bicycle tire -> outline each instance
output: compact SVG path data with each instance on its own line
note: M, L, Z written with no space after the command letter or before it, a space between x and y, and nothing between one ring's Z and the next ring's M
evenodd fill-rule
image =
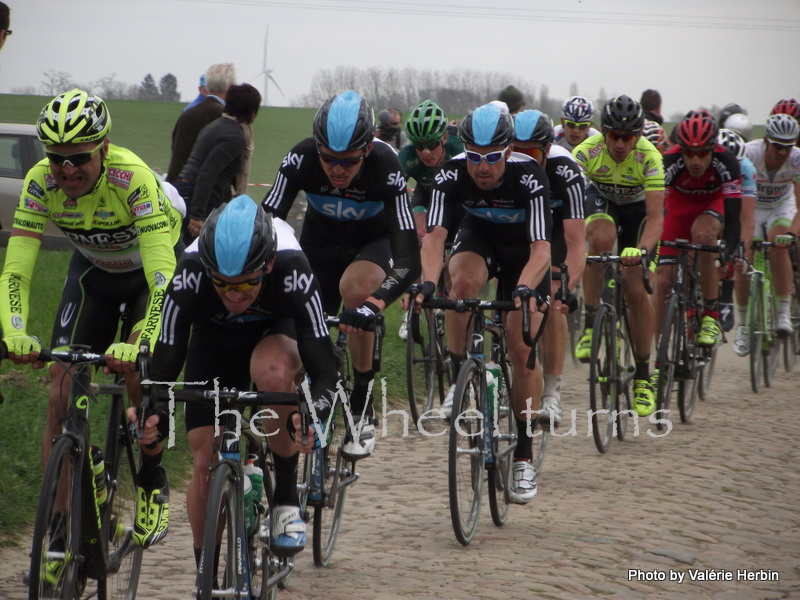
M763 369L763 374L765 387L770 388L775 376L780 358L782 340L778 336L776 330L777 317L775 304L771 289L765 282L766 297L765 302L767 309L767 320L765 330L765 338L762 356L764 362Z
M706 360L705 364L700 373L699 378L698 392L700 400L704 401L710 399L710 388L713 378L718 353L719 345L715 345L710 350L705 360Z
M475 359L468 359L463 362L457 378L453 407L449 436L448 471L449 501L451 520L456 537L463 546L469 544L476 532L480 513L485 466L484 446L483 399L485 395L485 377L483 368Z
M753 273L751 277L749 303L747 311L749 322L750 341L749 346L749 359L751 388L754 393L759 393L761 384L763 363L761 356L765 329L763 306L763 275L759 273Z
M211 480L204 524L202 551L197 577L197 587L199 600L208 600L223 597L234 597L245 590L244 572L245 565L241 564L242 548L246 547L247 541L244 537L244 517L241 497L236 487L236 473L230 464L222 462L215 466ZM218 564L215 565L215 552L219 544ZM261 574L264 580L268 579L268 574Z
M698 361L698 353L702 354L704 350L697 345L697 336L700 329L700 313L696 310L687 318L685 332L686 337L683 351L684 375L678 382L677 401L681 422L686 424L690 421L698 397L700 378L704 369L702 355Z
M683 359L683 338L685 331L684 316L678 295L673 293L669 297L664 314L664 319L657 349L657 360L659 367L659 374L656 392L656 413L661 417L656 420L657 430L663 430L667 425L672 395L675 387L676 378Z
M108 500L104 508L103 530L108 542L108 564L113 566L105 581L107 600L134 600L137 592L143 556L143 548L132 539L134 521L136 514L137 493L136 484L137 470L135 446L125 413L125 404L124 397L120 395L113 395L111 403L105 449L106 472L108 476Z
M406 381L410 412L414 423L418 424L421 416L433 408L433 403L437 390L437 350L435 338L435 329L436 325L433 311L424 308L417 314L411 315L409 322L408 335L406 341Z
M634 349L625 306L623 303L622 312L618 319L618 331L620 351L617 363L617 371L619 375L619 383L616 398L616 436L619 441L624 441L626 436L628 419L632 412L632 385L635 372Z
M323 501L314 507L312 547L314 564L318 567L325 567L329 566L340 530L347 492L347 488L341 485L342 480L355 474L354 463L343 458L340 452L346 425L346 420L341 410L337 410L337 414L331 424L332 430L326 446L322 452L323 460L322 469Z
M504 350L500 359L501 370L503 374L502 384L499 390L495 410L496 415L490 415L493 420L492 426L494 454L494 461L489 469L488 477L490 486L489 490L490 512L495 526L501 526L507 521L509 512L509 492L511 488L513 477L513 453L516 446L517 435L516 420L510 398L510 385L512 381L512 369L504 358Z
M606 453L613 435L616 418L613 414L617 407L618 383L616 320L613 309L604 303L598 306L593 323L589 380L592 433L596 448L601 453Z
M575 353L577 348L578 342L583 334L582 319L584 312L584 302L580 284L578 284L574 290L574 294L578 299L578 308L567 316L569 347L568 351L574 366L578 366L582 364L577 358Z
M81 522L79 489L75 484L79 475L78 450L73 439L63 435L55 441L48 461L38 501L31 555L28 583L30 600L38 600L42 598L80 598L85 581L80 572L80 536ZM58 570L54 566L59 560L63 559L63 566ZM57 505L69 507L66 512L61 511Z

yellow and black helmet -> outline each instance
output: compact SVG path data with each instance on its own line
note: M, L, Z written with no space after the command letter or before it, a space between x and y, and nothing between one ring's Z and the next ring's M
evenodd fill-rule
M37 123L37 132L39 140L47 145L70 143L76 144L103 140L110 133L111 121L107 106L100 97L91 95L85 91L76 88L57 96L43 108Z

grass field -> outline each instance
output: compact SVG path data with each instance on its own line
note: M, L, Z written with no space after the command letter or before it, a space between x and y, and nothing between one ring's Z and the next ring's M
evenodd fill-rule
M32 525L41 479L40 450L47 399L47 377L45 371L34 371L27 367L18 367L4 360L0 368L0 390L6 398L0 409L0 544L13 540ZM111 142L132 149L152 167L167 170L170 154L171 130L185 104L125 101L109 101L112 118ZM291 108L262 108L254 125L255 150L251 170L251 182L271 183L286 152L297 142L310 135L315 110ZM41 252L34 275L29 332L48 344L50 334L70 256L70 252ZM387 378L388 392L392 405L405 402L405 386L404 347L396 334L399 323L399 308L393 305L387 312L388 333L384 351L383 371L380 375ZM44 97L0 95L0 120L6 122L35 123L41 109L49 99ZM177 417L176 447L165 453L165 463L173 483L180 487L190 464L181 418ZM91 410L93 426L103 424L106 414L101 405ZM259 201L268 188L252 187L250 195ZM0 249L0 261L4 262L6 249ZM175 501L182 502L181 492L176 492ZM100 427L93 427L97 434L104 430Z

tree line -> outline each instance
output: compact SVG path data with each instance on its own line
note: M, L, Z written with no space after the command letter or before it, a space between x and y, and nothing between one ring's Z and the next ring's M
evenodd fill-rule
M116 73L93 82L81 83L76 82L71 74L61 71L49 70L44 72L44 78L39 89L32 86L11 89L12 94L55 96L65 91L76 87L90 91L107 100L121 99L172 102L179 102L181 98L178 89L178 82L176 77L170 73L162 76L157 85L152 74L147 74L140 84L128 84L116 80Z

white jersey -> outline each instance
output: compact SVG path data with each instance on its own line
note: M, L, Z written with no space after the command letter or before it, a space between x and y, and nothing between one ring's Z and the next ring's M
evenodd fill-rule
M553 143L566 149L571 153L575 146L569 143L564 131L563 125L560 124L555 126L554 131L554 139ZM601 132L593 127L589 127L587 138L600 133Z
M746 155L752 162L756 169L756 208L771 209L787 203L795 205L794 183L800 182L800 148L792 147L789 156L782 166L772 172L768 173L765 164L765 155L766 145L762 138L748 142L745 146Z

